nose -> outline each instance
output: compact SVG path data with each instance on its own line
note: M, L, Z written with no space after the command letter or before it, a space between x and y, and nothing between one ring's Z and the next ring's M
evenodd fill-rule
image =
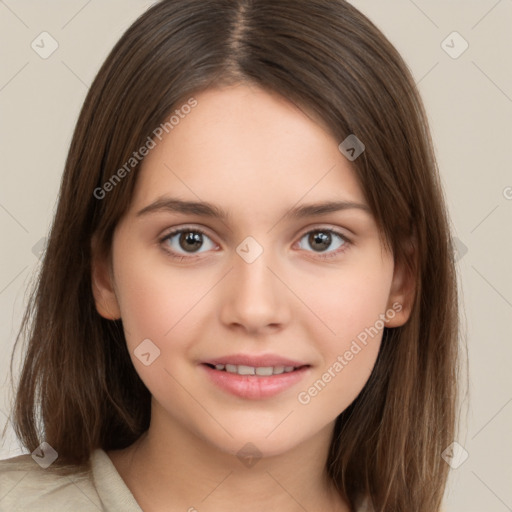
M291 315L290 308L290 293L277 276L276 264L267 257L267 250L250 264L236 254L234 256L234 268L229 274L223 293L220 314L221 322L231 330L239 330L252 335L262 335L277 332L289 323Z

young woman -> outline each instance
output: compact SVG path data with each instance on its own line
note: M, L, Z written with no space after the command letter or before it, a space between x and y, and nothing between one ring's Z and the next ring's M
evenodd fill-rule
M0 506L5 510L242 511L439 511L449 468L440 455L454 438L457 354L457 295L450 232L426 116L411 73L393 46L365 16L343 0L163 0L144 13L123 35L100 70L86 98L69 151L57 208L39 280L21 331L29 339L12 415L16 432L31 454L1 462Z

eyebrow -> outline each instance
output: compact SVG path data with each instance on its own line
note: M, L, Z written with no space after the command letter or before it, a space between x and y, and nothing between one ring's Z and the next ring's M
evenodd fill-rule
M190 201L166 197L157 200L137 212L136 216L143 216L151 213L168 212L190 214L224 220L229 219L229 214L221 208L211 203L200 201ZM281 218L298 219L317 216L340 211L355 209L371 214L370 208L365 204L341 200L343 201L328 201L317 203L296 206L287 211Z

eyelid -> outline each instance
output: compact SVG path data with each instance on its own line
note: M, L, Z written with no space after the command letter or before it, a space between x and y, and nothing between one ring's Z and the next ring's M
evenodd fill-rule
M210 230L200 225L192 224L187 224L182 226L177 226L164 230L163 234L158 237L159 241L163 241L174 235L178 233L190 231L191 232L198 232L206 236L218 245L220 245L214 240L215 236L211 234Z
M349 231L348 229L344 229L337 226L330 225L324 224L316 224L307 227L300 231L298 236L300 240L303 236L312 232L321 231L325 231L333 233L339 236L345 240L349 243L353 244L352 235L345 234L345 231Z

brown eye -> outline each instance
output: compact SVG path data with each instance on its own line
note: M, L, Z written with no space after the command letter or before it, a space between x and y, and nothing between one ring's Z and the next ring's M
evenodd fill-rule
M330 233L324 232L314 232L309 234L308 241L311 248L316 251L323 251L329 248L332 242L332 238Z
M318 253L325 253L334 254L345 248L349 244L349 240L344 236L342 234L332 230L326 229L316 229L318 230L311 231L303 235L299 243L300 248L303 249Z
M181 232L179 239L179 244L182 249L188 252L193 252L197 250L202 246L203 242L203 235L198 232L191 231L187 232Z
M192 229L181 229L171 232L161 240L165 250L172 255L183 257L187 254L199 254L216 248L215 244L207 234L198 229Z

